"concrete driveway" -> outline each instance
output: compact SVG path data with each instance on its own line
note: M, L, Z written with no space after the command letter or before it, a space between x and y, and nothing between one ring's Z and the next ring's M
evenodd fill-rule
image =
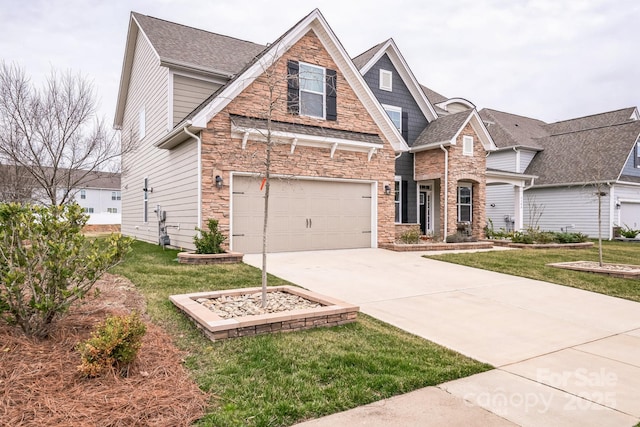
M640 421L640 304L567 287L422 258L419 253L400 253L377 249L344 250L269 254L268 272L305 288L360 305L362 312L476 359L494 365L495 370L442 384L438 388L470 406L482 408L495 414L495 425L502 425L499 420L526 426L632 426ZM245 262L260 267L260 255L245 255ZM358 416L364 425L377 425L375 419ZM338 425L335 419L326 424L312 423L308 425ZM425 397L424 404L429 406L432 402Z

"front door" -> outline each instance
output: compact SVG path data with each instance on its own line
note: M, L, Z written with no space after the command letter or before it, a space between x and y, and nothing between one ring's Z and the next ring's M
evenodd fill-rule
M420 185L419 200L419 219L421 231L424 236L426 234L432 230L431 207L431 189L429 185Z

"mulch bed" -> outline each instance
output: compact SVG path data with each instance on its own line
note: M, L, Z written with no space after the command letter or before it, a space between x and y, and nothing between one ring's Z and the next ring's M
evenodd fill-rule
M551 263L546 265L553 267L578 271L588 272L607 275L614 277L625 278L640 278L640 265L616 264L605 263L601 266L598 262L588 261L576 261L572 262Z
M144 312L144 299L127 279L106 274L95 286L101 290L99 296L86 298L82 303L71 309L70 313L59 321L47 340L26 338L19 329L0 323L0 425L15 426L186 426L203 416L209 398L199 390L182 365L183 354L172 344L171 339L164 330L146 320L147 330L138 358L125 377L112 374L93 379L84 378L77 370L81 358L75 348L76 344L89 337L93 327L111 314L126 314L133 310Z

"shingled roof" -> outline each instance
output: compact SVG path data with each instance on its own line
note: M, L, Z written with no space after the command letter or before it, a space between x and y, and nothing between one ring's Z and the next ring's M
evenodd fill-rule
M235 74L257 55L264 50L266 46L243 40L210 32L132 12L132 16L139 24L163 62L175 65L192 67L229 76Z
M536 186L541 185L567 184L600 181L613 181L617 180L640 133L640 120L621 124L553 135L538 139L537 143L545 150L536 155L526 170L526 174L537 175Z
M635 111L635 107L622 109L568 120L553 123L543 126L548 130L549 134L554 135L565 133L597 128L615 125L630 122Z
M413 144L412 149L425 148L437 144L448 142L459 132L465 122L469 117L471 111L469 110L441 117L429 123L425 129L420 134Z
M485 123L490 134L498 148L503 148L517 146L523 146L538 149L543 148L537 143L537 139L548 136L549 132L545 129L546 123L542 121L526 117L484 108L479 113Z
M354 64L358 69L362 69L375 55L379 49L381 49L386 42L386 41L376 45L372 47L366 51L355 57L352 60Z

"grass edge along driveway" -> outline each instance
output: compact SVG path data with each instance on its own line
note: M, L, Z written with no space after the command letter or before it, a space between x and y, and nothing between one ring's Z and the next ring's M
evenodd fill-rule
M260 271L245 264L218 266L199 266L181 265L176 262L177 250L163 250L158 246L136 241L127 260L112 271L129 278L143 294L147 302L147 312L154 322L162 326L171 334L179 348L187 352L185 364L200 388L212 396L207 415L196 424L206 426L285 426L349 409L400 394L489 370L491 366L473 360L360 313L357 323L330 328L233 339L212 343L168 301L168 295L200 291L260 286ZM278 278L270 276L269 285L289 284Z
M561 269L547 266L547 263L579 261L598 261L598 255L597 242L591 249L529 249L433 255L424 255L428 258L502 273L544 281L640 302L640 280L610 277L606 275ZM612 241L603 241L603 258L605 263L626 264L640 265L640 244L635 243Z

